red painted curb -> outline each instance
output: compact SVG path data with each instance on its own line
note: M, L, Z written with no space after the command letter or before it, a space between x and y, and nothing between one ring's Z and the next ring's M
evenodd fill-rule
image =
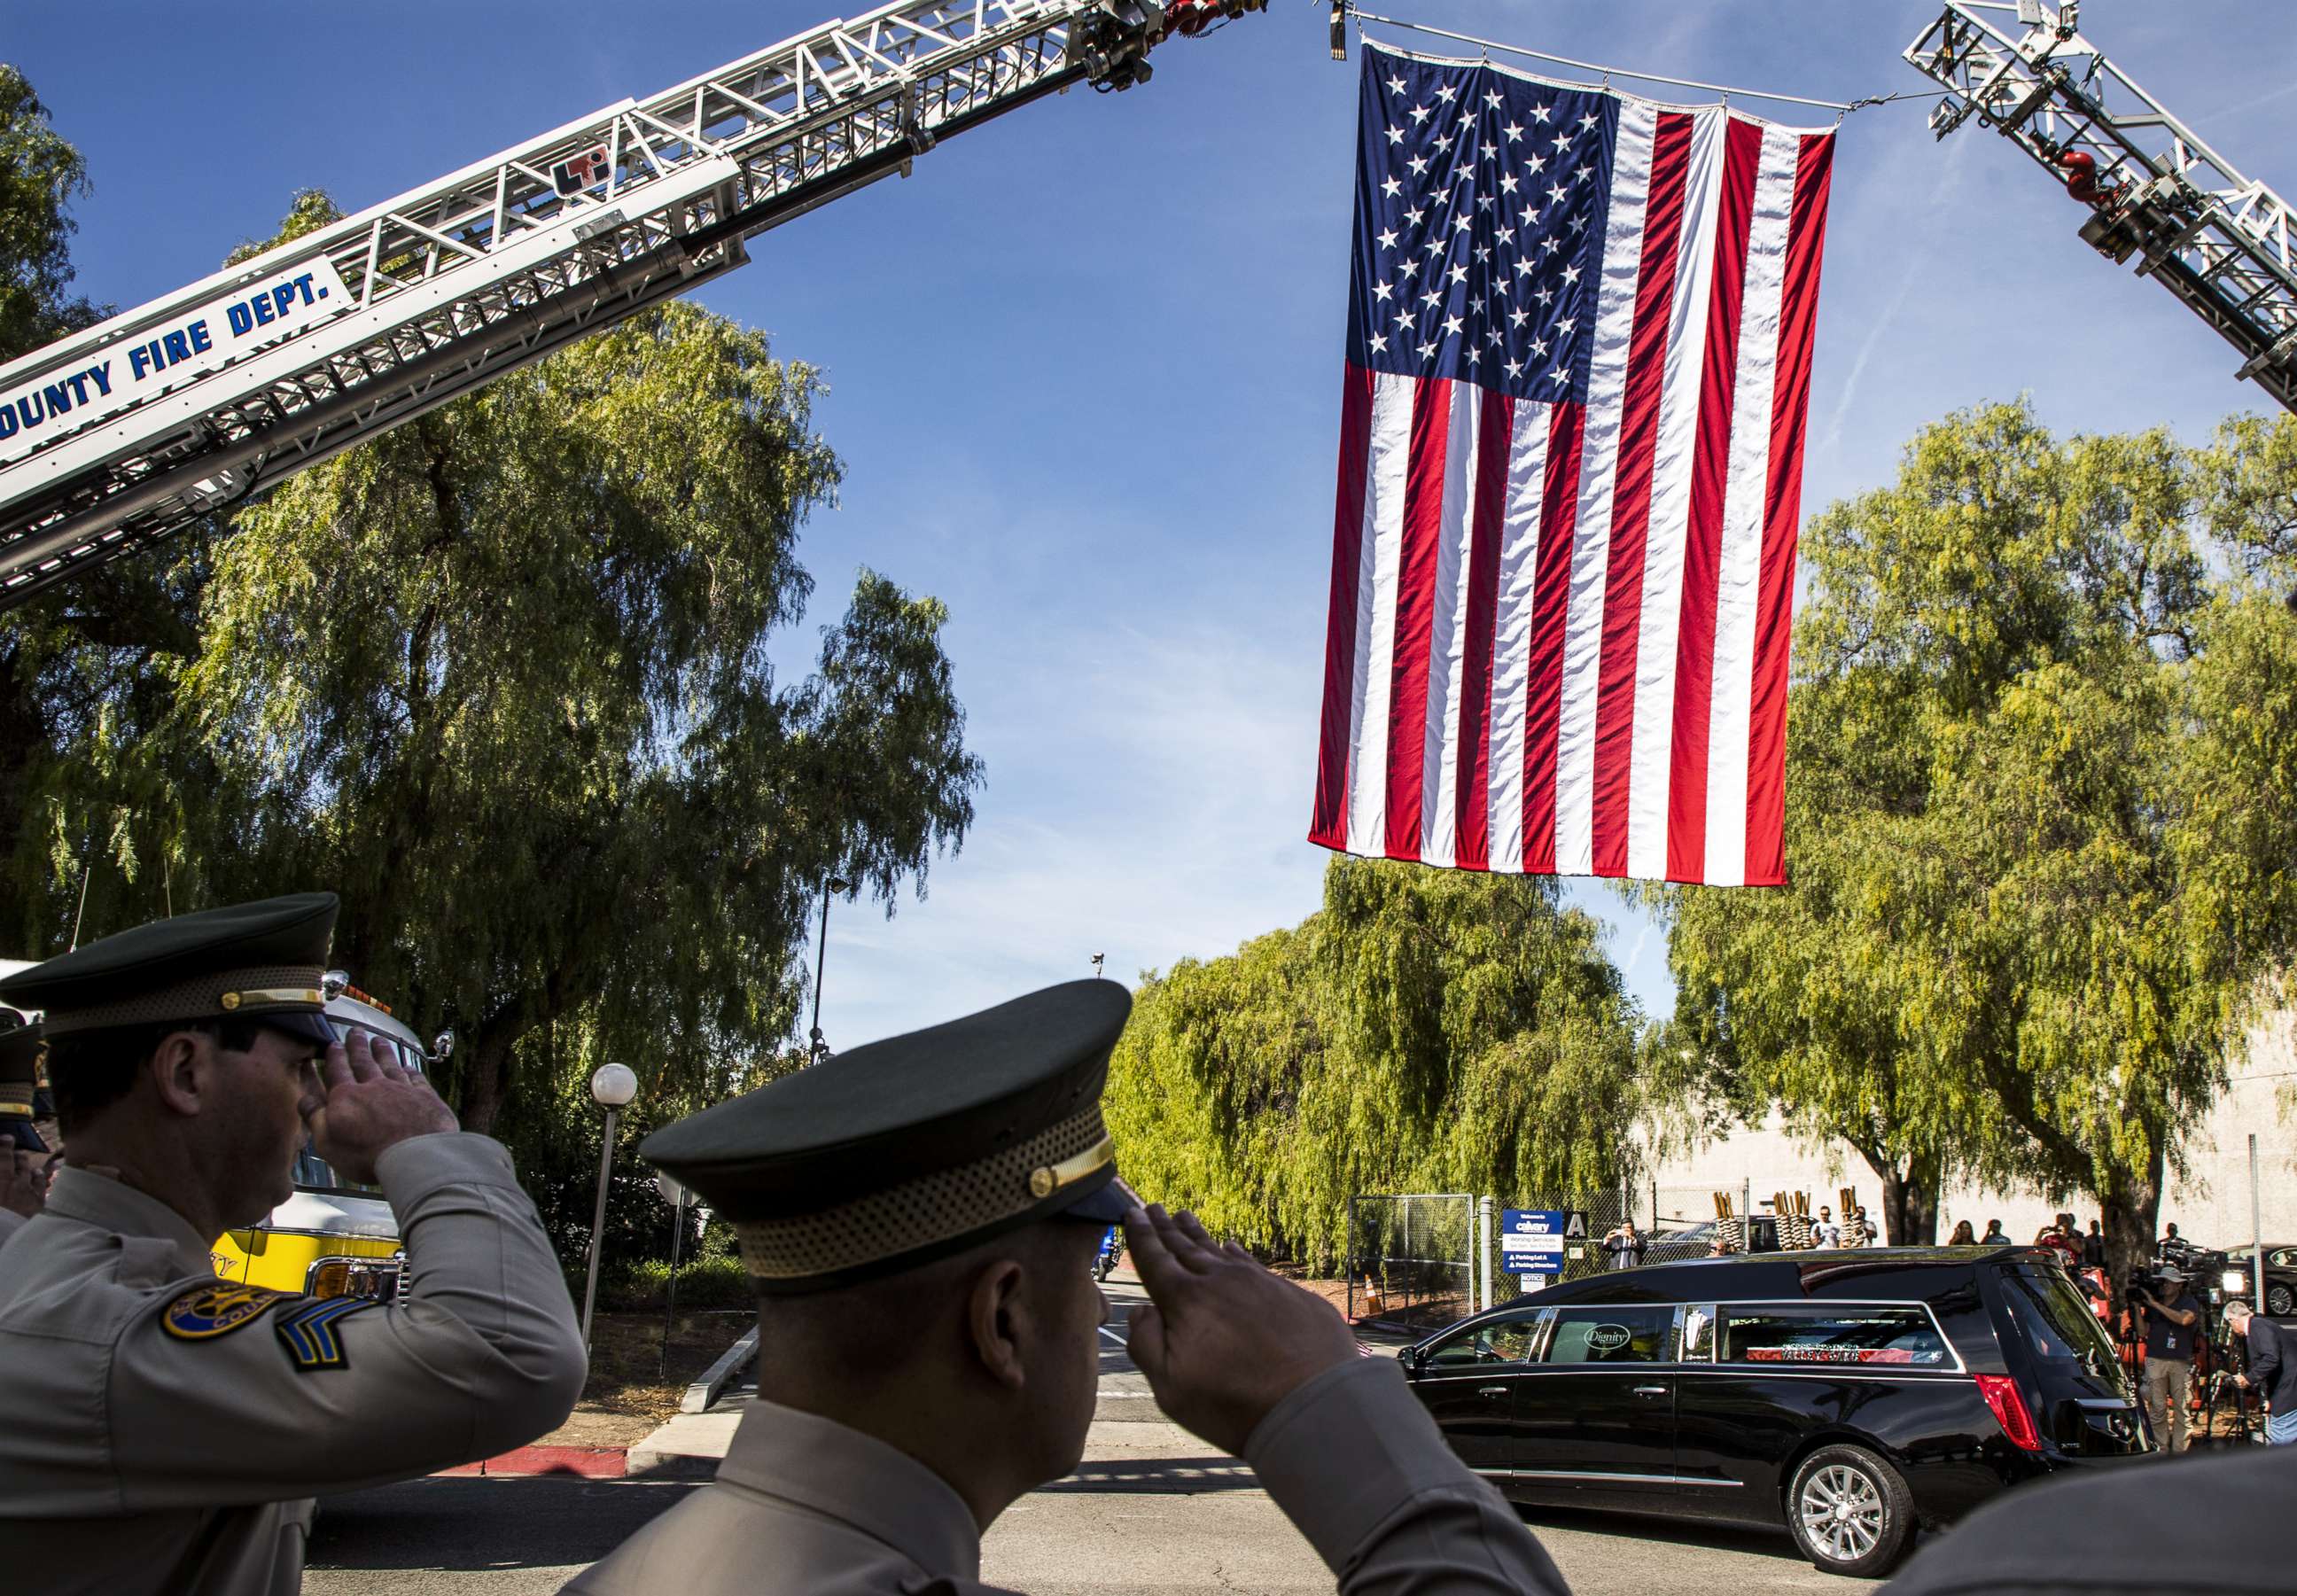
M591 1478L619 1478L627 1474L627 1448L597 1448L561 1445L529 1445L477 1462L435 1471L439 1477L496 1476L550 1476L571 1475Z

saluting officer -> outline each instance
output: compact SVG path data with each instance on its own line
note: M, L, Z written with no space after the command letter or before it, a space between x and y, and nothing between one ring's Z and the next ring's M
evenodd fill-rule
M557 1261L500 1145L465 1132L426 1082L361 1032L339 1044L323 1016L322 973L338 903L333 894L305 894L178 917L100 941L0 982L0 1000L45 1010L51 1081L70 1154L41 1213L8 1243L0 1273L0 1362L13 1391L38 1393L0 1425L0 1561L11 1590L54 1592L290 1593L299 1589L313 1493L408 1477L520 1445L564 1419L582 1386L586 1360ZM226 1230L257 1223L291 1193L291 1164L308 1131L318 1153L351 1181L379 1182L402 1226L411 1285L401 1303L300 1296L217 1279L210 1244Z
M1131 999L1116 983L1070 983L938 1027L858 1048L655 1133L641 1152L730 1220L760 1296L757 1389L715 1479L565 1587L589 1596L979 1592L980 1534L1017 1498L1077 1466L1097 1399L1099 1330L1107 1308L1088 1270L1107 1224L1119 1219L1153 1304L1133 1315L1129 1346L1165 1411L1224 1452L1240 1455L1351 1592L1555 1592L1563 1582L1511 1510L1454 1458L1391 1359L1364 1356L1334 1310L1208 1237L1192 1217L1140 1209L1118 1176L1099 1098Z
M0 1032L0 1246L43 1206L47 1148L35 1126L34 1118L41 1034L38 1025L16 1023L12 1010L0 1009L0 1023L10 1026Z

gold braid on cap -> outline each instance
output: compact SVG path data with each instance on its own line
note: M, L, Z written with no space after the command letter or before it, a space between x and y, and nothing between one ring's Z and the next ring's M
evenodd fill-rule
M747 1272L760 1279L789 1280L830 1275L953 1239L1025 1213L1042 1201L1113 1163L1114 1149L1097 1100L1077 1115L980 1161L933 1173L814 1213L736 1222L735 1232Z
M283 1010L322 1013L325 1002L320 966L258 967L209 974L166 987L136 991L99 1006L46 1013L43 1024L47 1037L90 1030L222 1017L228 1015L253 1016Z
M29 1118L34 1107L34 1088L29 1084L20 1087L12 1084L0 1087L0 1115L13 1114Z

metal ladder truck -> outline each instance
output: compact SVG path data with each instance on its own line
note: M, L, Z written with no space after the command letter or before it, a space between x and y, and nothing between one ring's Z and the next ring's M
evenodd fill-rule
M1905 53L1906 61L1948 91L1930 118L1939 139L1973 118L2007 136L2062 179L2071 196L2090 208L2079 235L2104 256L2163 284L2242 354L2237 377L2254 381L2286 407L2297 411L2297 270L2292 270L2290 206L2263 183L2246 177L2078 32L2078 0L2054 10L2037 0L1955 0Z
M277 481L745 263L753 235L897 172L946 137L1078 83L1114 91L1148 81L1154 46L1267 5L1258 0L900 0L854 21L834 21L643 101L626 100L70 336L0 369L0 611L98 563L144 548Z

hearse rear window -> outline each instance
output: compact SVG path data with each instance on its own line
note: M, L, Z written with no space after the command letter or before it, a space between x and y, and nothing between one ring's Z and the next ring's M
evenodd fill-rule
M1788 1305L1722 1308L1721 1362L1773 1366L1843 1365L1897 1367L1951 1367L1952 1360L1943 1339L1923 1311L1913 1306L1846 1304Z

